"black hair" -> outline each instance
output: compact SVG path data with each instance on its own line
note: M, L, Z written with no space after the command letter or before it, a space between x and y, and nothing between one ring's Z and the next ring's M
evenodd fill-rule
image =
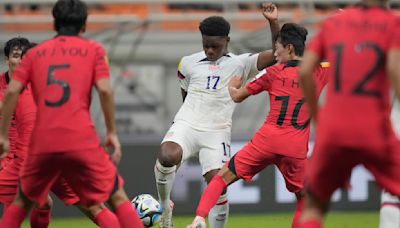
M16 37L7 41L4 48L4 55L8 58L12 49L16 47L22 49L22 50L27 47L28 47L30 43L28 39L21 37Z
M29 45L24 48L23 47L21 58L26 54L28 50L36 46L37 44L38 43L30 42Z
M305 43L308 33L307 29L297 24L293 23L287 23L282 26L282 27L275 40L275 41L279 41L285 47L289 44L293 45L295 49L295 54L298 56L303 56L305 48Z
M86 22L88 15L88 10L87 5L83 2L79 0L58 0L54 6L52 12L54 19L54 26L56 31L60 33L60 31L66 30L71 32L77 35L86 24Z
M200 21L199 29L202 35L211 36L228 36L230 31L230 26L229 22L224 19L223 17L219 16L210 16L202 21L201 23Z

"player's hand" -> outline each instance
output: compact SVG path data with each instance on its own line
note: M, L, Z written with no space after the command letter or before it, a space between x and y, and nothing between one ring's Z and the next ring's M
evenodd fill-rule
M243 81L242 77L238 76L235 76L231 78L229 82L229 87L233 87L237 89L239 89L241 86Z
M105 140L105 144L106 148L112 148L113 150L111 157L112 161L116 164L119 164L120 161L122 156L121 144L120 143L117 134L113 133L108 133Z
M277 20L278 18L278 10L276 5L272 3L263 3L262 6L262 13L264 17L268 20Z
M0 136L0 159L2 159L6 157L8 155L9 151L9 142L7 138L5 137Z

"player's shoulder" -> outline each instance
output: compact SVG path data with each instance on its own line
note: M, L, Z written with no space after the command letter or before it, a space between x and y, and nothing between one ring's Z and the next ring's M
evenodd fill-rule
M191 64L200 62L206 59L207 58L204 52L205 51L201 51L189 55L183 56L181 59L180 64Z

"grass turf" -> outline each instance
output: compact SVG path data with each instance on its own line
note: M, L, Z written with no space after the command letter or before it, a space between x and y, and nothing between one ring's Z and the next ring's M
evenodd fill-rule
M267 214L245 215L241 215L237 214L230 216L227 228L257 228L261 227L286 228L291 228L291 222L292 214L286 213L278 213L276 214ZM329 214L325 222L325 228L374 228L378 227L379 220L379 216L378 212L334 212ZM52 228L95 228L96 226L91 223L88 219L82 218L72 218L70 219L52 219L49 227ZM176 228L185 228L191 221L192 217L186 216L176 216L174 219L174 224ZM29 226L27 222L25 222L22 228L28 228Z

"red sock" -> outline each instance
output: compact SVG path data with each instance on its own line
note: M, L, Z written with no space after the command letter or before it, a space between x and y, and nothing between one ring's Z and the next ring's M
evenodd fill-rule
M51 215L50 209L44 209L34 208L31 213L30 218L30 222L31 228L47 228L50 222L50 213Z
M121 228L143 228L143 225L138 215L128 200L120 205L115 209L115 214L116 214L121 225Z
M209 212L212 208L217 203L218 199L224 190L227 186L223 180L221 176L217 175L212 178L212 179L203 193L200 200L199 204L197 208L196 215L205 218L208 214Z
M21 225L27 213L24 209L19 207L15 205L12 205L8 207L6 211L3 215L3 217L0 223L0 228L19 228Z
M94 219L96 224L100 226L102 228L119 228L120 226L119 222L115 214L111 212L108 208L104 208L99 214L98 213Z
M298 228L299 222L300 217L301 215L303 204L304 199L301 198L301 199L297 201L297 203L296 210L295 210L292 222L292 228Z
M322 225L320 221L316 220L309 220L307 221L306 221L302 223L300 223L299 228L322 228Z

